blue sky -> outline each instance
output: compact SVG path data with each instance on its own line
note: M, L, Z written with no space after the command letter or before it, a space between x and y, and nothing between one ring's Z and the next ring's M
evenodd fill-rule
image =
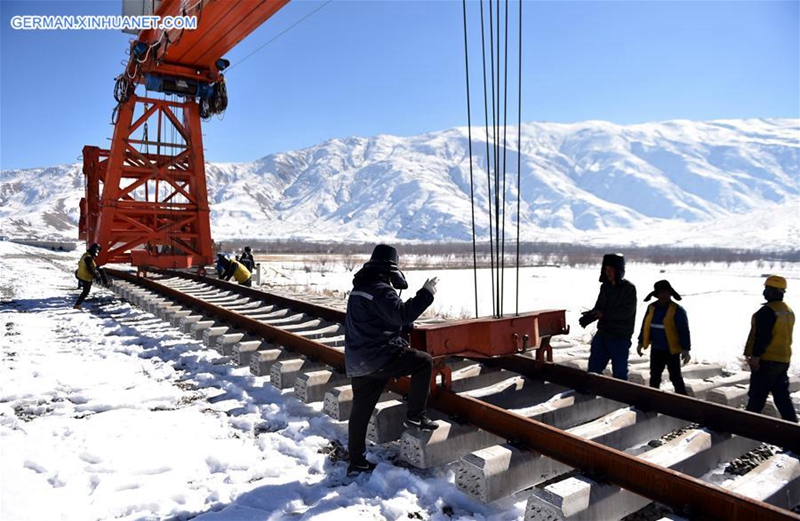
M708 119L762 117L800 117L800 1L525 1L523 5L523 120L569 122L596 119L625 124L674 119ZM275 152L307 147L330 138L380 134L410 135L467 124L461 2L449 0L335 0L239 65L244 57L321 5L318 1L293 0L227 56L234 65L227 76L230 104L223 120L215 119L203 126L207 161L250 161ZM0 0L0 168L10 169L76 162L84 145L109 146L114 78L121 71L129 36L115 31L17 31L10 28L11 16L30 14L119 14L121 1L28 1ZM474 124L480 124L483 107L479 88L478 3L468 2L470 34ZM516 3L512 3L512 39L516 40ZM516 53L510 52L509 60L516 64ZM516 87L508 95L516 100Z

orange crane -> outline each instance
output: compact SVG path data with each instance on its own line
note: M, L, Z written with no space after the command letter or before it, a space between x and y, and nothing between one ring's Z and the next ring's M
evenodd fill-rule
M79 238L102 247L98 263L116 262L131 263L139 267L176 268L200 267L213 262L214 255L211 237L201 126L201 119L223 112L228 103L223 72L230 64L223 56L284 6L290 0L141 0L159 18L181 16L196 17L196 29L151 29L140 31L130 47L130 58L123 73L117 78L115 97L118 103L114 115L114 129L110 150L88 145L83 150L83 170L86 182L85 193L80 206ZM136 88L141 83L147 90L165 94L163 99L137 95Z

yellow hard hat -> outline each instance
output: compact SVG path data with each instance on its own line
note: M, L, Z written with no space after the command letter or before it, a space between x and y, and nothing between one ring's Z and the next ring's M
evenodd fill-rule
M777 288L777 289L786 290L787 286L787 282L785 278L775 275L770 275L766 280L764 285L768 287Z

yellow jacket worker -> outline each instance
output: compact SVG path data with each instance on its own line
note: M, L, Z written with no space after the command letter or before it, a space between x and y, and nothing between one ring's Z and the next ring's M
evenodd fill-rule
M99 244L93 243L82 256L79 262L78 267L75 273L83 290L74 304L73 308L78 310L82 309L82 304L88 295L94 280L99 280L105 285L107 285L105 274L102 269L97 266L95 259L99 255L101 248Z
M797 422L798 418L790 397L788 376L787 374L791 357L792 334L795 318L793 311L783 300L787 285L786 279L773 274L766 279L763 295L767 302L751 318L751 327L744 353L751 369L751 375L747 411L760 413L763 409L767 396L772 393L776 407L784 420Z
M218 255L218 261L224 271L220 278L227 281L232 277L241 285L252 286L252 279L250 271L241 263L238 261L230 259L223 255Z

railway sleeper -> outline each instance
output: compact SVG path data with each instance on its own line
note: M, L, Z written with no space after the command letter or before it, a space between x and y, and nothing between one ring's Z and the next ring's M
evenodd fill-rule
M736 408L740 408L746 406L749 384L742 383L736 385L721 387L708 391L706 397L707 401ZM774 417L780 417L773 400L770 395L762 413ZM789 376L789 390L792 394L800 389L800 375ZM747 381L749 382L749 373Z
M325 400L326 393L335 387L344 385L348 383L349 379L344 373L330 369L322 369L315 371L310 371L299 374L294 383L294 396L304 403L313 403Z
M272 365L282 360L293 359L297 357L296 353L288 351L274 344L268 344L273 346L273 348L268 348L263 350L259 350L250 357L250 372L256 376L270 376Z
M280 360L273 364L270 369L270 384L281 390L295 387L295 382L300 374L305 372L316 371L327 367L325 364L312 361L304 357L295 357L295 358Z
M372 414L368 425L367 440L377 444L387 443L399 439L405 430L403 423L406 417L407 408L404 402L397 400L389 400L378 404ZM472 364L452 372L451 390L455 392L464 392L478 389L495 388L503 382L515 378L515 376L504 370L486 367L481 364ZM436 420L447 418L434 411L429 411L432 419Z
M744 475L721 486L731 491L784 509L790 510L800 504L800 461L797 456L787 453L780 453L772 456Z
M713 363L695 363L681 367L681 373L684 379L701 379L718 377L723 374L723 368L719 364ZM643 385L648 385L650 378L649 366L646 370L638 371L631 371L629 375L629 382Z
M323 404L323 412L336 421L348 421L352 410L352 404L353 394L351 385L344 385L331 388L326 392ZM391 391L382 393L379 399L379 404L388 400L401 400L402 396Z
M437 430L428 432L413 430L403 432L401 440L401 458L411 465L421 468L430 468L448 464L461 458L464 454L504 442L502 438L469 425L446 421L439 422L440 426ZM513 411L521 415L561 429L565 429L591 421L624 407L622 403L591 395L580 394L571 390L559 394L547 401L521 410ZM486 396L481 399L504 409L514 409L507 400Z
M749 381L750 373L741 371L726 377L718 378L691 380L685 380L685 383L688 395L700 399L705 399L708 392L714 389L731 385L745 384Z
M536 488L528 499L525 516L526 520L556 519L561 520L619 519L639 510L650 503L648 499L610 483L596 480L584 475L578 475L550 484L543 488ZM695 477L700 477L721 463L735 458L757 447L761 443L743 437L717 433L703 429L693 429L658 447L637 456L644 460Z
M553 459L508 443L504 443L475 451L463 456L457 469L455 481L459 489L480 502L487 503L506 497L572 470L569 466ZM644 443L685 426L689 423L676 418L655 413L648 413L629 407L614 411L594 421L568 429L569 433L621 450Z

